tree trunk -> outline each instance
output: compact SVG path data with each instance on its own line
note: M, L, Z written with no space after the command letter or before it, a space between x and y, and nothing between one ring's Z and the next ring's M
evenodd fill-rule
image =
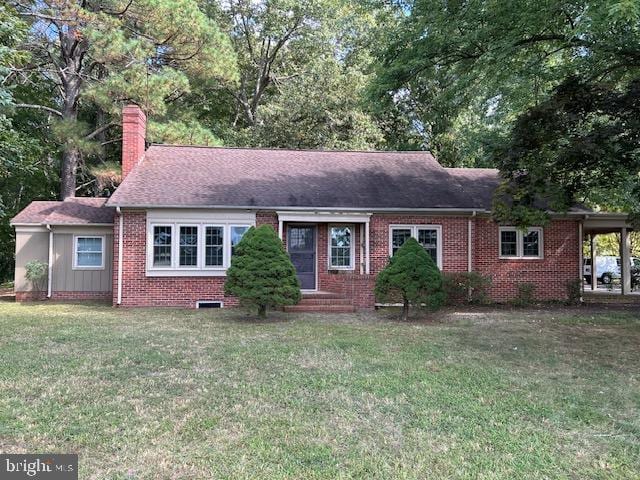
M267 309L266 305L259 305L258 308L258 313L259 317L264 318L266 318L267 310Z
M61 194L62 200L75 196L76 190L76 175L79 157L79 153L78 149L67 144L63 146L62 158L61 181Z
M66 67L60 78L63 91L63 97L62 120L69 126L76 123L78 119L78 108L81 89L83 82L81 73L82 69L83 59L87 49L87 41L77 34L77 28L71 25L66 33L61 36L61 60ZM78 164L80 157L80 150L71 141L67 140L62 147L61 190L61 196L63 200L76 195L76 176Z
M404 298L403 301L402 317L400 318L404 321L408 321L409 317L409 303L408 299Z

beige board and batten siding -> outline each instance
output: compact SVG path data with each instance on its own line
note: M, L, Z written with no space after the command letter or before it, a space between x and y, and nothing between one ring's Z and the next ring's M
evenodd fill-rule
M92 228L76 228L72 230L66 229L60 232L54 231L54 240L53 285L53 292L112 292L113 242L113 230L109 228ZM83 235L92 236L104 236L104 269L74 269L74 237Z
M15 269L15 291L20 292L29 292L34 290L33 285L25 279L26 271L26 264L31 261L36 260L40 261L44 263L48 263L49 238L49 233L46 228L32 227L24 227L22 228L16 228L16 246ZM48 287L46 278L41 287L42 291L46 292Z

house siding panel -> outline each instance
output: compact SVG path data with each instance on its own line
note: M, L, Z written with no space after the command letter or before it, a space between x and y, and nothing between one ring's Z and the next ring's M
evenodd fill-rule
M113 258L113 236L110 230L96 232L81 228L78 228L75 234L65 233L54 233L54 252L52 296L66 297L83 292L87 293L89 297L95 296L101 298L111 296L111 285ZM73 269L74 253L74 235L104 236L104 269ZM83 298L83 294L77 298Z
M22 231L18 230L16 234L15 276L15 285L16 299L19 301L46 297L47 288L47 281L45 280L40 291L35 292L32 284L26 280L26 264L33 260L38 260L44 263L48 263L49 239L49 233L45 231L41 232Z

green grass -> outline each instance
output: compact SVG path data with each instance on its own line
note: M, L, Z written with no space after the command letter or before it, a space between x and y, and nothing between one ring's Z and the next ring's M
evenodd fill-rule
M80 477L101 479L212 478L400 478L518 479L523 478L638 478L640 466L640 316L632 313L594 313L590 310L473 312L438 314L434 320L411 323L396 322L388 312L351 315L275 315L264 324L240 311L118 310L101 306L0 304L0 452L77 452L80 456Z

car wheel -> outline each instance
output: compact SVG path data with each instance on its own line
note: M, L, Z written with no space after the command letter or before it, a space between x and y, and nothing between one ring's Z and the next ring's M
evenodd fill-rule
M606 273L602 275L602 283L607 285L611 283L612 282L612 278L611 274L607 273Z

